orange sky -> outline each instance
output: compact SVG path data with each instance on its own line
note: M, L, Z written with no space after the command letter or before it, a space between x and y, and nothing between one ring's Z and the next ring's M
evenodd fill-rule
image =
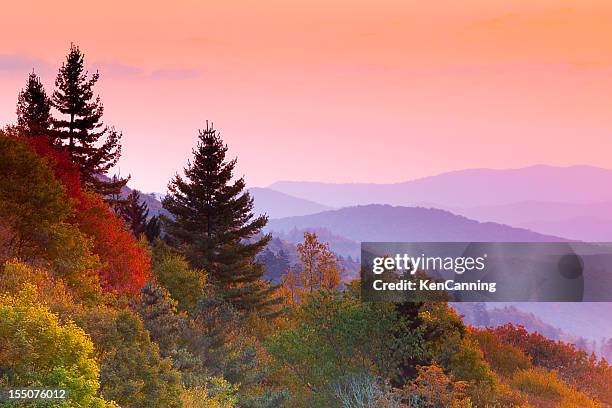
M83 1L15 2L3 5L0 33L0 123L14 122L16 96L34 67L50 90L58 67L72 40L84 49L88 66L102 73L98 88L106 107L106 122L124 131L124 152L120 173L132 173L133 185L146 191L162 191L173 173L182 168L206 118L213 121L239 159L239 174L245 174L249 185L265 185L280 179L394 182L446 171L472 167L510 168L539 163L560 165L587 164L612 168L612 3L608 1L465 0L397 1L221 1L130 2L109 0L89 7Z

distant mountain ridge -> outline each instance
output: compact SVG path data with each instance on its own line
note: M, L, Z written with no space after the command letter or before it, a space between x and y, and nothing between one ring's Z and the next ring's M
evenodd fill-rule
M497 222L525 228L547 234L562 236L567 238L588 241L612 241L612 201L585 204L577 203L555 202L523 201L504 205L449 209L453 212L476 220Z
M477 169L460 170L393 184L351 183L340 184L309 182L281 181L271 184L270 188L293 196L307 199L334 207L343 207L362 204L386 204L406 206L421 205L425 202L434 207L438 205L443 208L487 206L505 204L521 201L534 201L580 203L587 203L612 201L612 188L605 188L612 185L612 170L589 166L558 167L542 165L507 170Z
M292 196L272 189L266 188L255 187L247 189L254 200L254 212L256 215L267 214L269 218L279 218L291 216L297 216L311 214L331 209L331 207L309 200Z
M309 215L270 220L266 227L267 231L287 233L294 229L302 230L307 229L324 228L333 233L357 242L366 241L423 241L483 241L506 242L552 242L564 239L545 235L528 230L495 223L483 223L443 210L419 207L407 207L374 204L349 207Z

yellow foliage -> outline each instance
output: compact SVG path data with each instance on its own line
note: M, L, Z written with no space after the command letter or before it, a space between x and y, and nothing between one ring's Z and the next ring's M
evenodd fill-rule
M533 368L520 371L512 378L511 383L512 386L527 394L531 402L538 406L546 407L565 408L597 408L601 406L600 404L566 384L560 379L555 371L548 371L542 368Z

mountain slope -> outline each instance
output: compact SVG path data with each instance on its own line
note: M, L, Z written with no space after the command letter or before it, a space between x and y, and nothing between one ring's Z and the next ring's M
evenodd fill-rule
M540 234L527 230L494 223L482 223L442 210L413 207L396 207L388 205L367 205L350 207L303 216L270 220L266 230L287 233L293 229L325 228L331 232L355 241L495 241L502 242L515 241L520 242L557 241L561 239Z
M259 188L255 187L248 190L251 195L254 199L254 213L258 215L266 213L271 218L279 218L291 216L297 216L311 214L331 209L331 207L327 206L308 200L291 196L287 194L267 188Z
M612 185L612 170L586 166L556 167L539 165L525 168L507 170L475 169L457 171L395 184L367 184L363 183L345 184L282 181L272 184L270 188L298 197L304 198L335 207L375 203L410 206L428 203L435 207L469 207L504 204L531 200L576 203L586 203L612 201L612 189L604 187Z

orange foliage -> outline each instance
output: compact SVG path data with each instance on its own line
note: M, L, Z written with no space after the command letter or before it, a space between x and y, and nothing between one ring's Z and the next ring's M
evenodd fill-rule
M558 371L561 379L581 392L606 404L612 405L612 389L610 385L612 381L612 368L605 359L598 360L593 354L590 355L583 351L578 349L572 344L551 340L538 333L530 333L522 326L516 327L510 324L493 328L488 328L483 330L502 342L517 348L530 357L531 361L534 366Z

